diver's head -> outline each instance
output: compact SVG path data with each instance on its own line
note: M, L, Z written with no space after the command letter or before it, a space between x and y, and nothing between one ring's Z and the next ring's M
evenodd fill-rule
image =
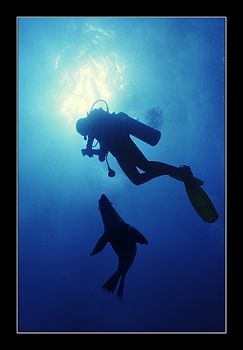
M84 136L87 135L87 123L86 118L81 118L77 120L76 125L76 129L78 133Z
M106 116L107 114L107 112L106 112L101 108L96 109L98 108L94 109L88 113L88 117L96 118L96 117L100 118L98 117Z

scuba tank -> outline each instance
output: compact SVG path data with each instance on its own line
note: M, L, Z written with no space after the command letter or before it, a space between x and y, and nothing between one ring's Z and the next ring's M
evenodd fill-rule
M160 131L149 126L137 120L130 117L126 114L122 112L116 115L116 118L119 118L121 121L123 130L136 137L142 141L148 143L149 145L154 146L159 142L161 136L161 132Z
M159 141L161 137L161 133L160 131L149 126L135 119L130 117L126 114L122 112L121 112L117 114L112 114L116 120L120 122L120 126L122 130L129 134L136 137L142 141L152 146L155 146ZM89 114L91 114L95 105L97 102L101 102L105 103L106 107L106 112L102 110L101 111L95 110L97 111L95 112L101 113L101 112L109 114L109 108L107 103L103 100L96 100L92 106Z

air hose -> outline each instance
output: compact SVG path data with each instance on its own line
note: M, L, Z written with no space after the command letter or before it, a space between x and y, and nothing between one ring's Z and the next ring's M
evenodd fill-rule
M115 172L114 170L110 168L107 157L108 157L108 152L105 157L106 162L108 169L108 175L109 177L113 177L115 176ZM93 109L96 104L96 103L101 102L103 102L106 106L106 112L109 113L109 109L108 105L106 101L102 99L99 99L95 101L92 106L89 113L91 113ZM98 142L97 140L97 142L94 147L96 147L96 146Z
M110 168L107 157L108 155L107 153L105 157L105 158L108 169L108 176L110 177L114 177L115 175L115 171L114 170Z
M103 102L106 106L106 112L110 113L109 112L109 108L108 105L106 101L102 99L99 99L95 101L92 106L90 110L90 112L91 112L96 104L96 103L101 102Z

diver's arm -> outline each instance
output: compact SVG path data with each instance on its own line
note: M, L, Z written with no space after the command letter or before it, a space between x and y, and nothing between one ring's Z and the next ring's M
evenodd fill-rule
M104 161L108 153L107 149L105 148L103 144L100 144L100 147L98 151L99 151L99 161L102 162Z
M91 151L92 151L92 147L94 139L94 137L93 136L89 136L88 139L87 143L86 148L88 152Z
M93 157L93 155L97 155L99 156L99 160L102 162L104 161L107 154L108 154L108 151L101 142L100 147L99 149L94 149L92 148L93 142L95 138L96 137L90 136L89 135L86 147L86 149L82 149L82 152L83 156L88 155L89 157Z
M83 155L83 156L88 155L89 157L93 157L93 153L92 146L94 139L94 137L92 136L88 136L88 140L86 146L86 148L81 150Z

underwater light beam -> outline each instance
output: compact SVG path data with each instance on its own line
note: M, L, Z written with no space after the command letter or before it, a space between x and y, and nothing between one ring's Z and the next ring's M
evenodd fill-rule
M122 74L125 66L118 63L117 56L113 57L104 57L90 60L74 71L70 71L65 73L61 81L62 89L60 105L61 105L61 111L66 118L73 122L81 117L85 117L94 102L99 99L104 99L109 103L119 91L124 89L124 83Z

